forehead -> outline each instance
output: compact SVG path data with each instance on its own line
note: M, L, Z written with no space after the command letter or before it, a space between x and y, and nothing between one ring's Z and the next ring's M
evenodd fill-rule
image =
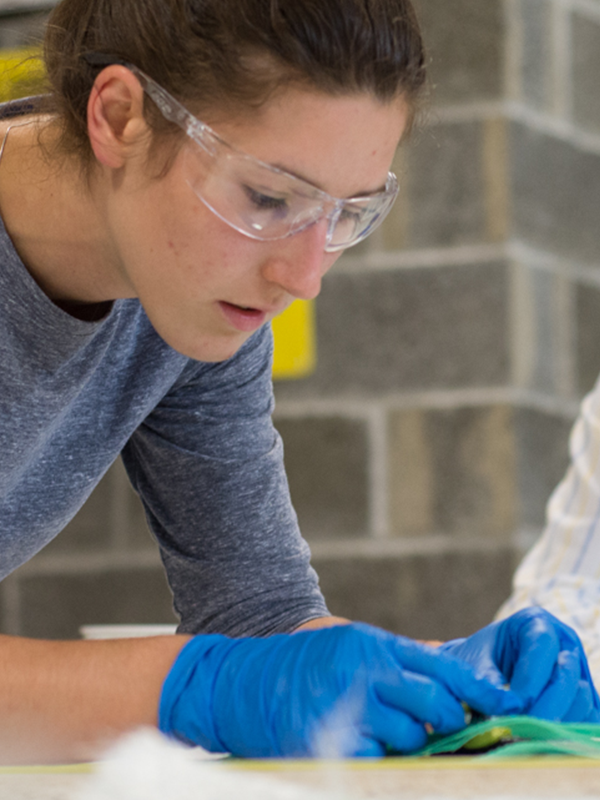
M333 96L310 90L291 88L265 104L259 110L238 115L205 115L206 120L225 141L263 161L293 173L335 196L344 197L382 189L395 151L407 123L409 112L407 104L400 98L385 104L368 94L356 94Z

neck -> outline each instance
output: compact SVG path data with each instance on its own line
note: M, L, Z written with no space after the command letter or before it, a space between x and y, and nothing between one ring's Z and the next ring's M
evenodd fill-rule
M0 211L7 231L18 253L29 272L49 298L69 313L83 319L104 316L111 301L124 293L118 281L109 277L118 272L111 268L112 259L105 234L106 228L102 215L102 187L87 184L75 159L62 159L59 164L51 156L55 132L49 118L32 118L25 123L10 123L4 131L0 165Z

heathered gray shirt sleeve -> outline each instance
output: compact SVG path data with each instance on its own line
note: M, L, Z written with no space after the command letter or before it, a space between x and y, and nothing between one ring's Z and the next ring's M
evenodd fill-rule
M328 614L309 563L309 549L300 534L290 499L283 463L282 443L272 424L271 354L272 339L268 328L253 337L236 357L216 365L190 364L165 398L136 430L122 453L125 466L146 507L149 523L159 542L183 632L223 632L233 635L263 635L291 629L305 619Z

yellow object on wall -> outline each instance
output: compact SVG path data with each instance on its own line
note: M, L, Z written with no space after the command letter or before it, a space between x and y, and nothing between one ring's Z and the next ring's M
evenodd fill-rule
M313 301L296 300L288 309L272 321L272 325L274 336L274 354L273 375L274 379L291 379L305 377L314 370L316 361L315 314Z
M40 93L44 91L45 73L38 48L11 49L0 50L0 102Z
M314 370L316 362L315 317L314 302L297 300L272 322L275 343L273 373L274 379L295 379L305 377ZM0 102L42 92L44 88L44 70L38 48L13 50L0 50Z

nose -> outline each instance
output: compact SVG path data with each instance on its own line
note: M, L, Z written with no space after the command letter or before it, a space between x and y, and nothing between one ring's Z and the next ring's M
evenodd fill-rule
M307 300L315 298L320 292L322 277L339 255L325 252L328 224L327 219L317 221L300 232L272 243L274 246L263 266L263 276L270 282L278 285L295 298Z

